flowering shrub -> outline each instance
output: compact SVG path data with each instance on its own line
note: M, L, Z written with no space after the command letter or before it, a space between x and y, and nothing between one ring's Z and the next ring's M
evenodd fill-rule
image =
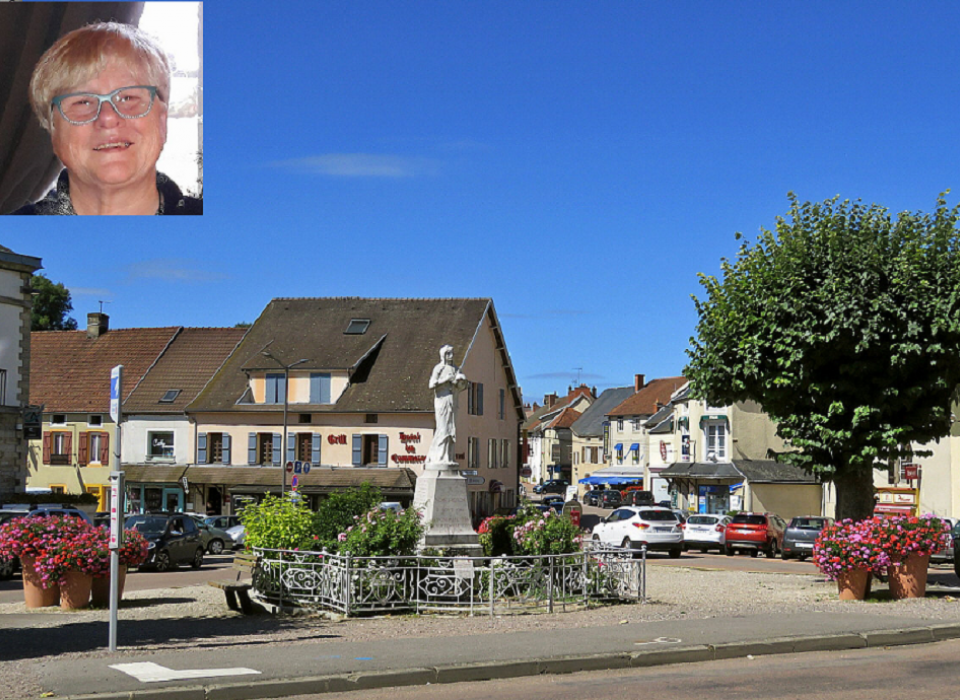
M309 543L312 539L314 514L303 501L292 498L268 495L258 504L252 504L244 508L242 516L245 529L245 543L247 547L292 550L310 547Z
M62 583L68 571L77 571L94 576L105 576L110 569L109 534L105 529L95 527L78 518L66 517L61 519L53 518L49 520L59 520L60 536L36 556L35 568L41 579L41 584L45 589L56 583Z
M385 510L374 508L362 516L356 516L354 524L338 535L339 552L356 556L404 556L413 554L424 529L419 511L413 508L409 508L398 513L392 510Z
M828 578L836 579L845 571L861 568L870 570L877 575L885 574L889 566L898 564L912 554L929 555L950 544L950 530L947 522L933 515L915 516L876 517L861 521L844 520L824 528L815 543L813 553L813 561Z
M64 531L60 524L67 519L59 517L25 516L12 519L0 526L0 557L4 558L27 557L35 557L58 542ZM80 522L79 519L70 517L69 521ZM69 522L64 527L69 526Z
M583 536L578 526L574 525L569 517L556 514L552 510L548 510L538 517L535 517L515 526L512 534L515 553L526 555L539 555L572 553L580 550Z

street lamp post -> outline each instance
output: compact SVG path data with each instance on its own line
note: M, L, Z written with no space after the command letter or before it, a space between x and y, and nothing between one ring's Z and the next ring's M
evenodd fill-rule
M268 350L263 349L260 354L275 361L284 371L284 396L283 419L283 434L281 448L281 470L282 476L281 493L281 497L285 496L287 482L286 477L286 454L287 450L288 410L289 382L289 370L296 366L309 361L306 357L290 364L285 364L273 355Z

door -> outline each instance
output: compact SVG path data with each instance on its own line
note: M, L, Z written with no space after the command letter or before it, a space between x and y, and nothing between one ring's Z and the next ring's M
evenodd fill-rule
M170 512L182 512L183 508L183 491L179 488L163 488L163 510Z

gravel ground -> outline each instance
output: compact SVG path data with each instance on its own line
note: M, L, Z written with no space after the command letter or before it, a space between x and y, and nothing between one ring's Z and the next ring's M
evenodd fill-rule
M152 650L276 643L314 643L497 633L530 630L550 630L677 619L699 619L772 613L835 612L917 617L940 622L960 622L960 589L931 586L924 599L893 601L886 598L884 584L874 585L878 597L866 602L838 602L835 584L820 576L737 572L661 566L648 567L648 603L617 605L576 612L487 617L393 615L372 618L333 620L318 616L244 616L227 610L222 592L206 585L126 593L121 607L118 639L121 656L130 657ZM106 656L108 610L62 612L55 608L27 612L22 603L0 604L0 626L4 642L0 657L0 699L39 698L40 690L34 680L36 658L47 656ZM7 642L19 639L13 650ZM20 613L29 617L9 617Z

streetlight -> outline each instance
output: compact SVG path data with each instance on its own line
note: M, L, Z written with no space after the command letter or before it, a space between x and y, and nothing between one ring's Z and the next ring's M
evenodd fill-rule
M284 399L283 422L283 434L281 448L281 464L282 480L281 497L285 496L286 486L286 466L287 438L288 418L289 370L297 365L310 361L306 358L294 362L286 365L273 355L266 349L270 342L259 352L263 356L273 360L284 369Z

